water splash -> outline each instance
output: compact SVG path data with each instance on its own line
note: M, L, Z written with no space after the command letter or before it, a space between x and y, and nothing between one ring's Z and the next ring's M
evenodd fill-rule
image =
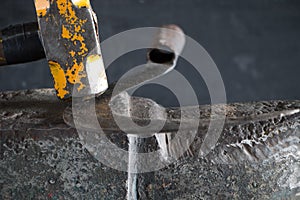
M137 173L133 173L137 171L137 162L138 164L137 156L139 144L141 142L141 138L138 137L133 135L128 135L129 147L128 150L129 154L128 167L128 171L127 190L127 200L136 200L138 199L137 182L138 177Z
M160 149L161 160L165 162L171 162L172 158L172 154L170 150L170 144L169 144L171 137L171 133L159 133L155 134L155 136L158 146ZM179 146L178 148L180 148Z

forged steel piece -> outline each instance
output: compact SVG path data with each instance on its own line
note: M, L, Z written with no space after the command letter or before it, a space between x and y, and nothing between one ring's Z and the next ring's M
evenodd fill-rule
M54 81L54 87L57 92L57 96L61 99L66 99L72 96L88 96L94 94L99 95L105 91L108 86L106 74L100 49L100 43L98 33L98 28L96 15L92 10L91 5L89 0L35 0L35 5L38 18L41 39Z
M204 157L200 156L199 150L207 129L205 123L199 127L196 137L186 154L162 170L138 175L137 193L141 199L217 199L298 199L300 194L299 175L300 157L300 101L274 101L270 102L240 103L225 105L215 105L227 110L227 120L221 136L214 150ZM56 97L54 90L48 89L0 93L0 169L0 193L2 199L22 199L26 198L35 199L54 198L123 199L126 195L126 186L127 174L106 167L88 153L77 135L76 130L65 123L63 117L63 111L72 103L59 101ZM107 137L121 148L126 150L128 142L126 135L121 132L114 130L107 133ZM135 97L131 98L140 114L139 118L143 120L143 116L147 116L147 107L152 100ZM145 139L145 152L153 151L158 147L153 137ZM210 118L210 105L196 107L201 110L203 120ZM170 113L169 120L177 120L180 108L165 108ZM194 107L181 108L191 120ZM100 123L106 127L113 126L113 120L106 116L107 120ZM169 147L171 156L180 147L180 143ZM110 91L106 92L101 101L106 101ZM182 134L174 128L169 131L173 134ZM107 104L97 103L97 106L107 106Z
M121 93L130 91L130 89L137 87L147 82L157 78L166 74L174 69L177 63L179 57L183 50L185 46L185 35L182 29L175 25L165 25L160 28L153 39L153 44L151 49L148 49L147 58L147 62L145 65L135 68L120 79L114 87L114 90L112 94L113 99Z

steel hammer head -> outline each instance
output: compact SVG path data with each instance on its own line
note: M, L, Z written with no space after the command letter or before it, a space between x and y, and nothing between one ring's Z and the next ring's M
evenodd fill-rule
M91 5L89 0L35 0L35 4L38 20L40 32L40 36L54 81L54 86L57 92L57 96L62 99L66 99L75 96L84 96L95 95L103 93L108 87L106 75L100 48L96 15L92 10Z

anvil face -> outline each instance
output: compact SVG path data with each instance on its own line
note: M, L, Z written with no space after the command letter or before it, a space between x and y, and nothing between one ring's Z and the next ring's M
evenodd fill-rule
M40 35L52 75L54 80L54 85L57 95L61 99L66 99L72 96L85 96L103 93L108 87L106 74L101 53L96 16L92 10L89 0L35 0L35 5L37 13L40 31Z

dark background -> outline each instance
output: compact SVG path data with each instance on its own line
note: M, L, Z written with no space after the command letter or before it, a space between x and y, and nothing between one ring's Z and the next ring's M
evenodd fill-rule
M206 0L91 0L94 9L97 14L99 21L101 40L104 40L115 34L132 28L161 26L165 24L174 23L178 25L191 37L201 44L209 53L217 65L223 77L229 102L289 99L300 99L299 87L300 63L300 0L222 0L216 1ZM4 67L0 67L0 91L50 87L53 85L49 69L44 59L33 63ZM33 0L1 0L0 15L0 29L12 24L36 21ZM145 51L136 51L120 58L107 72L110 82L115 81L129 68L145 62ZM192 67L182 59L176 68L189 79L199 97L199 103L210 103L206 88L200 76L196 75ZM140 88L137 94L150 97L162 104L172 106L176 105L175 97L166 90L157 86Z

